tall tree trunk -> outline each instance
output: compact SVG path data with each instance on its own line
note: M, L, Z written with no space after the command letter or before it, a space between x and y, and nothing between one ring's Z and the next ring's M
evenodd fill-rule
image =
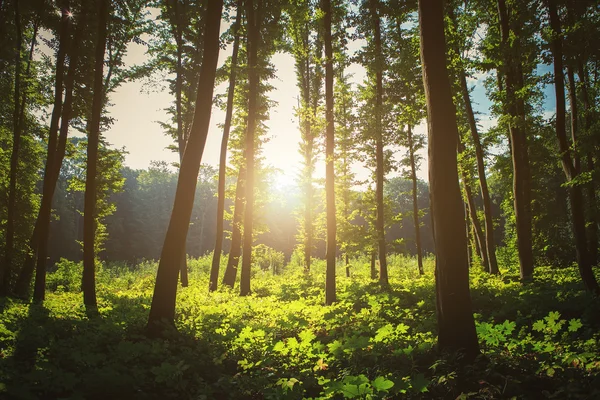
M527 140L524 123L525 119L525 109L522 99L517 99L516 93L523 88L522 73L518 60L513 54L515 50L510 47L511 38L511 31L508 11L504 0L498 0L501 36L504 54L504 72L507 102L506 109L507 113L518 122L509 125L512 160L513 164L513 182L514 204L521 280L531 280L533 276L532 221L531 208L531 182ZM518 36L518 32L512 32Z
M93 96L91 116L88 134L84 209L83 274L82 286L85 306L91 309L97 308L95 281L95 243L97 188L96 180L97 176L98 152L100 137L100 123L104 100L104 56L106 47L108 15L109 11L109 0L98 0L98 28L96 41Z
M322 0L321 5L321 9L323 13L324 31L325 59L325 85L326 119L326 180L325 184L326 196L326 209L327 231L326 235L327 239L326 244L326 274L325 305L332 305L336 300L336 253L337 249L336 238L336 221L334 155L334 124L333 113L334 101L333 84L334 76L333 71L332 26L332 13L330 0Z
M173 327L177 290L177 283L182 252L184 247L193 206L198 175L209 128L216 71L219 52L219 33L223 4L223 0L212 0L207 4L204 32L205 44L198 84L193 124L190 132L180 170L173 208L160 259L147 329L150 336L160 336L164 331L163 322Z
M461 90L470 129L471 136L473 140L475 151L479 181L483 203L485 230L485 246L487 253L487 259L488 271L493 274L498 274L499 272L495 250L494 229L491 203L486 175L483 149L478 131L465 74L462 70L460 76Z
M258 58L258 52L260 36L260 25L262 0L257 1L257 11L254 6L254 0L246 0L248 63L248 107L247 126L245 142L246 170L245 196L246 200L244 215L244 221L242 266L240 277L240 296L250 295L250 281L252 257L253 231L254 203L255 150L254 152L259 83Z
M34 302L43 302L45 295L46 263L49 231L50 225L52 201L58 177L55 172L58 164L57 156L59 155L59 121L63 110L63 91L64 65L70 42L69 32L70 24L70 19L67 8L62 8L62 14L58 49L57 56L54 95L54 103L49 132L47 155L43 183L42 199L38 217L40 224L38 230L38 240L34 244L36 257L35 278L33 298ZM63 143L66 147L66 136ZM62 154L64 155L64 148Z
M573 156L572 156L569 142L566 133L566 107L564 83L562 41L561 25L555 0L548 0L548 7L551 27L553 31L552 46L554 70L554 84L556 96L556 130L562 166L569 186L569 194L573 233L575 238L576 256L580 273L586 289L600 296L600 288L595 278L588 255L582 186L573 183L580 173L580 164L577 149L578 145L576 131L572 131Z
M209 284L209 291L213 291L217 290L221 255L223 243L224 223L225 191L227 152L233 109L233 104L236 82L236 73L240 39L239 30L241 24L242 8L242 0L238 0L237 5L237 13L234 28L234 39L229 78L229 84L225 119L220 152L218 187L218 193L216 237L215 248L213 254Z
M177 55L176 64L175 95L176 93L176 113L177 135L179 159L181 164L187 140L183 129L182 106L183 76L182 58L183 48L183 30L181 25L179 7L179 0L165 2L169 11L171 22L171 28L176 44L176 51ZM189 283L188 276L186 245L184 243L180 264L180 278L182 287L187 287Z
M26 297L34 267L34 261L31 255L28 255L19 273L14 289L14 294L20 297ZM37 17L34 23L32 37L27 60L27 65L25 73L25 77L30 77L34 51L37 41L37 36L41 18ZM19 110L19 121L18 130L22 133L25 127L25 112L28 96L27 88L25 87L21 92L21 100ZM23 270L28 271L26 285L20 296L19 285ZM35 255L35 243L37 243L37 235L35 234L31 237L36 238L36 242L30 239L29 246ZM7 263L7 270L12 272L12 265ZM3 290L2 283L0 283L0 294ZM0 282L1 280L2 273L0 270ZM37 228L33 228L35 233ZM4 282L8 285L9 281ZM8 286L6 288L8 291Z
M419 218L418 195L416 169L414 153L415 153L412 132L412 128L409 124L407 127L407 134L409 149L409 155L411 171L412 189L413 213L413 221L415 229L415 239L419 274L424 275L422 256L420 228Z
M478 344L471 304L465 226L458 176L457 157L458 132L456 116L446 64L443 6L443 0L431 1L419 0L420 47L428 117L429 172L432 221L436 253L436 284L438 328L438 343L440 349L464 350L468 358L474 358L478 353Z
M306 146L304 154L304 159L306 171L305 180L305 194L304 227L305 232L304 255L305 272L309 273L311 265L312 250L313 244L313 226L312 215L313 185L312 181L313 163L313 142L311 122L310 118L304 114L304 126L306 138ZM306 77L303 89L303 98L304 106L307 107L311 104L310 77L310 64L308 54L306 60ZM309 53L308 38L306 36L306 45L305 50L307 54ZM314 97L316 97L316 93L313 93Z
M375 115L376 157L376 206L377 212L376 227L380 267L380 283L385 286L389 284L386 253L384 210L384 196L383 192L384 180L384 148L382 129L382 120L383 80L383 63L381 39L380 19L378 11L378 0L369 0L369 10L372 18L375 47L376 94Z
M586 188L588 199L589 214L588 219L589 255L591 265L596 265L598 261L598 217L594 179L591 179ZM587 76L582 62L580 58L577 59L577 72L580 82L583 102L585 115L585 126L586 132L589 136L592 125L592 113L588 88ZM588 151L586 155L587 167L588 172L594 174L594 160L592 151Z
M16 214L16 187L21 136L19 102L21 91L20 87L21 83L21 60L22 34L21 19L18 0L14 0L14 5L15 13L14 18L16 30L15 63L14 103L13 122L14 133L13 134L13 142L10 166L9 191L8 199L7 216L5 239L5 254L4 265L0 273L0 295L6 295L8 291L11 279L12 271L12 260L14 248L14 229Z
M466 176L463 173L463 185L465 193L467 208L474 231L474 236L477 254L480 256L483 265L485 269L489 269L489 262L487 256L486 241L485 243L484 234L480 222L477 215L477 211L471 188Z
M243 219L244 211L243 213L245 186L245 170L243 165L238 173L236 188L233 219L232 222L232 231L231 242L227 265L223 279L223 284L233 289L234 288L241 251L241 247L242 233L241 226Z

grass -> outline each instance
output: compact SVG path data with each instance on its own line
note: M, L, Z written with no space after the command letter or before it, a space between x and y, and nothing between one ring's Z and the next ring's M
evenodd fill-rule
M600 303L583 291L576 268L537 267L535 282L521 284L516 270L508 268L499 278L473 269L471 275L472 296L482 354L472 366L461 363L460 354L437 353L433 261L427 258L424 277L418 276L415 260L401 256L390 256L390 288L385 290L369 279L368 259L352 260L352 278L346 278L343 264L338 270L338 303L324 307L324 261L316 260L308 277L299 266L288 265L280 276L266 271L255 271L252 283L253 296L242 298L230 290L207 293L210 257L189 260L191 286L178 290L176 331L167 339L148 339L144 334L157 264L149 261L131 268L121 264L102 265L98 272L98 316L86 315L79 287L82 266L65 260L48 277L48 295L43 307L12 299L0 299L0 398L15 399L236 399L359 398L472 399L591 399L600 397Z

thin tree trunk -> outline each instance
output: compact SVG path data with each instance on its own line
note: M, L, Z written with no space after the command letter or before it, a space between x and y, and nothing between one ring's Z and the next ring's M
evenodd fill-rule
M566 119L566 109L563 66L562 36L560 20L555 0L549 0L548 5L551 27L553 31L552 47L554 66L554 84L556 96L556 131L563 169L567 180L570 184L569 189L570 207L573 231L575 239L576 257L581 277L587 290L600 296L600 288L595 278L588 255L585 221L583 195L581 185L571 183L580 175L580 164L577 149L578 145L576 131L572 131L573 157L571 152L565 129Z
M383 192L384 180L384 147L382 131L382 116L381 112L383 96L383 66L381 36L380 19L378 12L378 0L369 0L369 7L372 20L375 45L376 98L375 111L376 159L376 206L377 212L376 227L380 267L380 283L385 286L389 285L388 278L385 237L384 196Z
M14 18L16 30L15 63L14 105L13 120L14 133L10 167L9 189L7 213L7 218L5 238L5 258L3 267L0 274L0 295L6 295L8 291L11 279L12 271L12 260L14 248L14 229L16 214L16 186L21 138L19 100L21 92L20 86L21 84L21 61L22 33L21 20L18 0L14 0L15 13Z
M176 93L176 115L177 131L178 151L181 166L186 144L186 140L183 128L182 111L183 69L182 65L183 37L182 29L180 20L179 5L179 0L167 1L166 4L171 14L171 28L176 44L176 51L177 55L176 66L175 95ZM182 252L180 264L180 279L182 287L187 287L189 284L188 275L186 246L184 242L184 248Z
M458 128L446 63L443 6L443 0L433 1L419 0L420 44L428 119L429 173L432 222L436 252L436 282L438 329L438 342L440 350L464 350L468 359L473 359L478 353L478 343L472 310L469 288L469 278L463 204L460 193L457 163Z
M466 227L467 249L467 255L468 265L471 266L473 265L473 253L471 243L471 227L468 206L466 202L463 203L465 222Z
M376 252L372 250L371 255L370 266L371 278L372 280L376 280L378 278L377 274L376 261Z
M246 0L248 64L248 107L247 126L245 142L246 170L245 196L246 200L244 215L244 224L242 258L242 265L240 277L240 296L249 295L251 291L250 284L252 257L253 231L254 203L255 150L254 152L259 83L258 58L258 52L260 36L260 25L262 0L258 0L258 10L254 6L254 0Z
M39 224L37 243L34 244L36 249L36 269L33 298L34 302L43 302L45 295L46 263L49 231L50 225L52 201L58 177L55 172L59 150L59 121L63 110L63 89L64 65L70 41L69 33L70 23L70 18L67 13L67 9L63 8L61 22L60 39L57 57L54 98L54 103L49 133L47 156L44 175L42 199L39 214L40 226Z
M473 228L476 250L482 261L482 264L486 270L489 270L489 262L487 256L487 250L483 231L477 215L477 212L470 184L467 182L467 177L463 175L463 185L465 193L467 208Z
M223 241L224 225L225 189L227 154L227 149L231 124L233 109L233 104L236 82L236 73L240 39L239 30L241 24L242 8L242 0L238 0L237 5L237 13L235 23L233 30L234 34L234 39L231 63L231 69L229 77L229 84L225 119L220 152L218 188L217 220L215 248L213 254L209 284L209 291L216 291L218 283L219 272Z
M15 285L14 292L18 297L25 297L31 280L32 272L33 274L34 262L32 256L28 255L23 266L20 271ZM40 22L40 18L37 18L34 23L32 38L30 46L25 75L27 78L30 74L34 51L37 40L37 36ZM23 132L25 125L25 112L27 100L27 90L25 87L22 91L20 108L19 109L19 131ZM23 270L28 271L26 285L21 296L19 290L19 284ZM30 249L35 253L36 249L34 243L38 243L37 242L37 234L35 234L37 228L34 228L34 235L31 237L36 238L35 242L31 239L29 243ZM12 271L12 265L7 264L8 271ZM0 293L3 290L0 283ZM4 282L8 285L8 281Z
M325 92L326 114L326 180L325 184L326 196L326 218L327 222L326 261L326 274L325 305L332 305L336 300L336 253L337 249L336 238L336 221L334 155L334 120L333 111L334 103L333 82L334 76L333 72L332 27L332 13L330 0L322 0L321 9L323 13L325 54Z
M180 259L186 238L193 206L195 191L201 160L206 142L210 121L215 78L219 51L219 33L223 4L223 0L212 0L207 4L206 15L204 50L198 85L194 118L180 170L174 204L160 259L147 329L150 336L159 336L163 334L165 328L164 324L174 327L174 319Z
M415 229L415 240L419 274L424 275L422 256L420 228L419 217L418 196L417 181L415 159L414 154L415 152L411 125L407 126L407 134L409 149L410 164L411 170L412 189L413 211L413 221Z
M346 252L345 257L345 263L346 277L350 278L349 277L351 276L350 271L350 267L348 254Z
M97 307L95 282L95 247L96 213L96 203L98 152L100 137L100 123L104 100L104 56L106 48L108 14L109 14L109 0L99 0L98 19L98 29L96 41L93 96L92 110L88 134L85 190L84 205L83 272L82 286L85 306L92 310Z
M484 159L484 154L479 135L470 96L464 71L461 71L460 76L462 95L469 123L471 135L474 144L477 163L477 168L483 204L485 231L485 246L487 254L487 259L488 271L493 274L498 274L499 272L495 250L494 229L491 202L487 182Z
M242 233L241 226L243 219L243 214L245 186L245 170L242 165L238 174L236 186L233 220L232 221L232 231L231 242L227 265L223 279L223 284L233 289L234 288L241 251L241 245Z
M588 221L589 253L590 263L595 266L598 262L598 217L596 201L596 196L594 180L592 178L586 186L586 190L588 198ZM588 135L591 135L592 119L592 113L585 70L580 58L578 58L577 63L578 75L581 87L585 116L585 128ZM588 172L594 174L594 160L592 151L588 151L586 155L587 167Z
M498 6L501 35L505 60L505 77L507 104L506 109L508 114L519 122L509 124L509 128L513 169L513 185L517 238L517 245L519 254L520 274L522 280L530 280L533 276L532 221L531 210L531 183L527 139L524 129L525 112L523 100L518 100L516 94L523 86L521 69L518 60L513 56L514 49L509 47L511 32L509 18L505 0L498 0ZM514 32L518 36L518 32Z

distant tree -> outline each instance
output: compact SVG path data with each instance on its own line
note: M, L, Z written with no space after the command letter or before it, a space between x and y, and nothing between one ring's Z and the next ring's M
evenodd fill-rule
M436 284L438 327L438 341L440 349L463 350L472 359L478 352L478 343L472 310L469 288L469 280L465 226L462 203L458 181L457 154L458 129L456 119L456 112L452 99L451 88L446 65L443 5L443 0L432 1L419 0L419 16L421 56L428 117L429 174L431 200L431 209L436 250Z

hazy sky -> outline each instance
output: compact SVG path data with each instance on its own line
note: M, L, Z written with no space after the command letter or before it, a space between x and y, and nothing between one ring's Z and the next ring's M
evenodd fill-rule
M178 161L177 154L165 148L172 143L171 138L166 137L157 121L165 121L169 118L164 110L173 100L166 87L162 92L143 90L143 82L137 81L123 84L110 98L112 105L108 111L115 120L114 125L105 134L106 139L115 147L123 147L127 150L126 165L135 169L146 169L152 160ZM282 171L284 175L278 178L279 183L294 183L301 168L301 157L298 152L300 137L297 118L294 114L294 108L297 104L298 91L292 55L287 54L276 54L272 60L277 70L276 78L270 82L276 88L268 94L278 104L270 110L270 119L267 123L270 141L263 145L263 152L268 163ZM202 162L217 166L218 162L222 132L218 125L224 122L224 112L213 106L210 128ZM485 130L495 122L489 118L489 103L482 84L483 75L469 80L471 85L477 83L473 93L474 107L480 114L480 125ZM130 65L142 63L146 58L144 45L130 44L125 62ZM354 65L347 71L354 74L354 83L361 83L364 78L364 70L359 65ZM423 150L424 161L418 174L421 179L427 180L426 150ZM225 50L220 50L219 65L231 54L231 45ZM368 177L369 172L358 165L356 170L359 180ZM324 177L324 166L322 162L317 165L316 177ZM216 93L225 93L227 89L227 81L216 88ZM426 133L426 125L424 121L415 131L421 133ZM350 45L351 49L359 46L359 44Z

